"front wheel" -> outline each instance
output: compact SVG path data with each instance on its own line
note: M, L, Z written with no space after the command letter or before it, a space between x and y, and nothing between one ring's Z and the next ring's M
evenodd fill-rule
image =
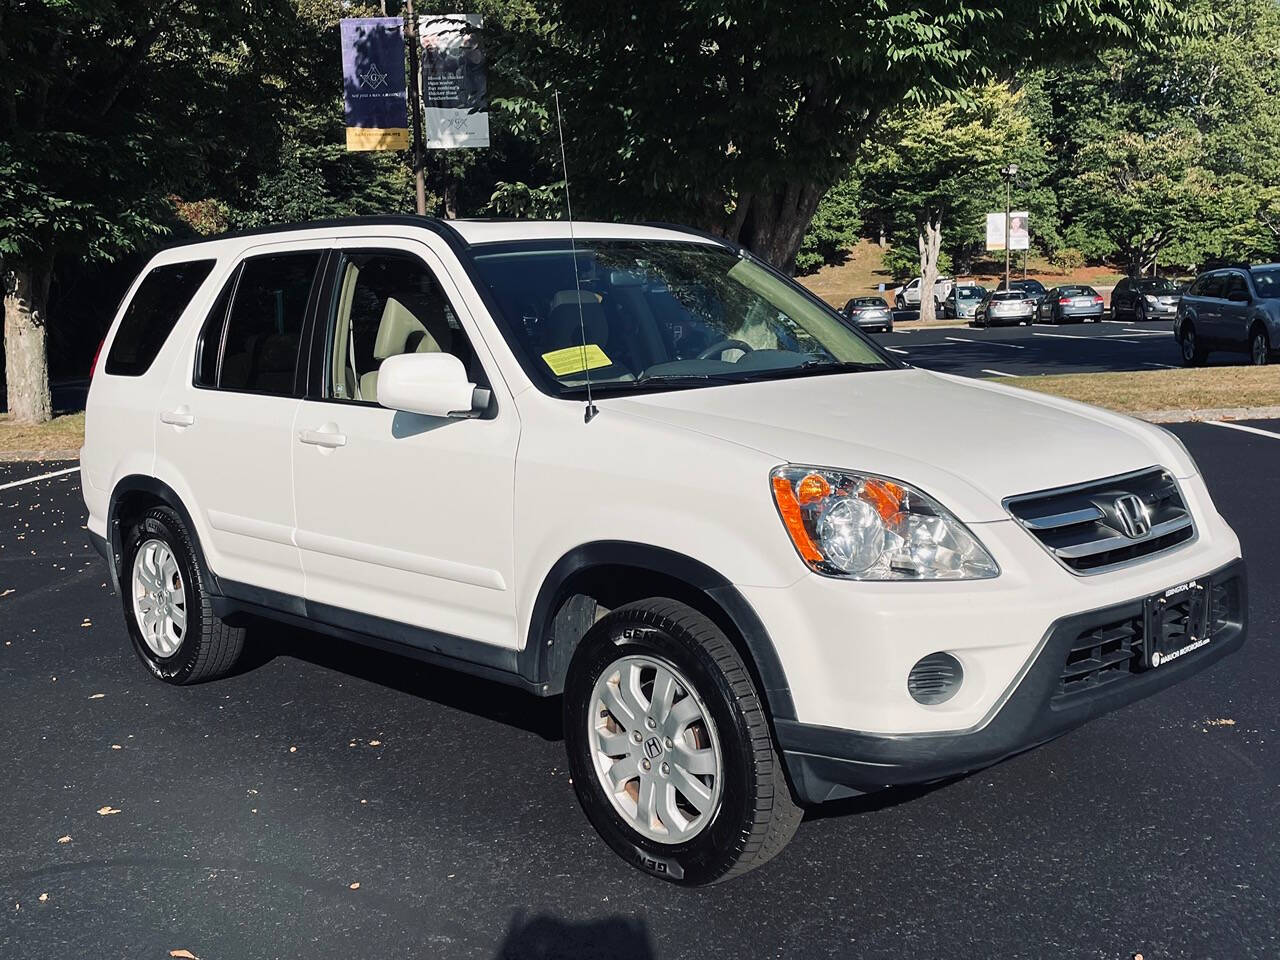
M574 789L589 820L613 850L638 868L662 879L694 886L724 881L765 863L784 847L798 827L802 811L793 801L771 736L765 709L743 660L727 637L710 620L687 605L668 599L652 599L619 607L597 622L583 639L570 665L564 696L564 730Z

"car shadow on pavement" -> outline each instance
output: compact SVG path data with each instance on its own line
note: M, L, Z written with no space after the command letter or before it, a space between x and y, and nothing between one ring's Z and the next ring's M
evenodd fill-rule
M656 956L645 922L641 919L619 915L582 923L577 923L546 914L529 917L518 910L512 918L503 942L495 956L495 960L584 960L607 957L611 960L652 960Z
M547 741L563 740L560 697L540 698L513 687L368 646L285 625L257 620L250 622L243 657L234 672L250 673L278 657L289 657L531 732Z
M871 813L914 801L964 778L967 774L925 784L891 787L858 796L829 801L818 806L806 807L804 817L805 821L812 821Z

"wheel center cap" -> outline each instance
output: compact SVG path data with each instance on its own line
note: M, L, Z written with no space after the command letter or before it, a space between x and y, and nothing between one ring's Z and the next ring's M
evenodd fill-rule
M647 758L651 760L655 759L661 755L663 751L663 747L661 741L656 737L650 737L644 744L644 751Z

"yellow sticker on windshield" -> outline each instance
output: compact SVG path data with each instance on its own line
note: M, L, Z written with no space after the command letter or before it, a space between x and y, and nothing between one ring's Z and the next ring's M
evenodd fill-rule
M611 365L612 361L607 356L599 345L590 344L583 346L574 346L544 353L542 358L556 376L564 376Z

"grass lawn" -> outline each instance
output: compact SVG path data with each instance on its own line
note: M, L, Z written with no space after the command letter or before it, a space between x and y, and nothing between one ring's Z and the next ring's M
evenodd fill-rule
M1057 395L1127 413L1136 413L1190 408L1199 409L1280 406L1280 364L1266 367L1243 366L1126 372L1055 375L1038 377L1004 378L1000 382L1013 386Z
M56 417L48 423L37 425L24 425L11 423L7 414L0 414L0 456L7 453L41 451L74 451L79 449L83 442L85 414L81 412Z

